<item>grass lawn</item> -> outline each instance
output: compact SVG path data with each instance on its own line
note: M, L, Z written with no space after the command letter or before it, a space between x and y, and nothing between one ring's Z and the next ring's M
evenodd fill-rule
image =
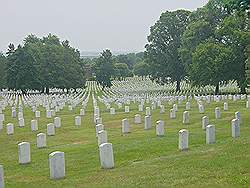
M15 133L11 136L6 135L6 127L0 131L0 164L4 165L6 188L13 187L21 188L62 187L166 187L170 186L181 187L250 187L250 109L245 109L245 101L229 102L229 111L223 111L223 102L214 102L205 105L205 114L199 114L197 106L193 101L190 112L190 122L188 126L182 124L182 118L185 102L178 106L177 119L171 120L169 116L169 111L172 106L165 104L165 114L160 114L159 108L153 111L152 116L153 129L145 131L144 124L138 125L134 124L134 114L141 114L144 123L144 113L138 113L138 105L131 103L130 108L130 113L124 113L124 108L118 110L116 106L117 115L110 115L103 104L98 103L100 108L104 126L108 133L108 139L113 145L115 164L115 168L110 170L104 170L100 168L99 153L93 120L93 111L92 98L90 98L85 115L82 119L82 124L80 128L74 127L74 117L80 112L80 106L69 112L67 106L56 115L62 118L62 127L57 129L55 136L47 137L47 149L36 149L36 134L40 132L46 133L46 125L54 120L45 118L45 111L41 108L41 117L38 122L39 132L31 132L30 121L36 117L29 107L24 109L25 128L18 128L17 119L11 118L11 109L6 107L4 126L11 121L15 126ZM54 151L65 151L66 169L66 178L54 181L49 179L48 155ZM201 118L205 115L209 116L210 124L216 125L216 143L211 145L205 145L205 133L201 127ZM27 165L19 165L17 144L23 141L31 142L31 163ZM231 138L231 122L236 111L241 111L242 120L240 137L236 139ZM189 150L184 152L178 151L178 131L183 128L189 129ZM155 126L157 120L164 120L166 135L162 137L156 137ZM131 133L123 136L121 132L121 122L122 118L128 118L131 126ZM217 106L221 107L222 118L215 121L214 110Z

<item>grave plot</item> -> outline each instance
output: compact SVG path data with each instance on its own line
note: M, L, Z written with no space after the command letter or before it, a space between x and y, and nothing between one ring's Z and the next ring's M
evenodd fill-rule
M55 94L48 95L39 93L23 95L17 92L9 92L5 91L0 93L0 187L20 187L40 185L47 187L75 187L79 186L94 187L102 186L111 187L127 186L132 187L136 185L144 187L158 185L183 185L200 187L201 183L210 186L217 182L227 185L232 185L231 179L236 179L245 186L249 181L249 167L248 162L250 138L250 110L249 106L250 96L238 94L211 95L214 89L210 86L202 88L191 88L189 84L181 82L182 92L178 93L174 92L175 84L159 85L147 78L134 77L125 79L121 81L113 81L113 87L103 89L95 81L88 81L86 89L79 89L75 92L64 93L60 94L55 90ZM222 87L223 92L234 91L236 85L230 84Z

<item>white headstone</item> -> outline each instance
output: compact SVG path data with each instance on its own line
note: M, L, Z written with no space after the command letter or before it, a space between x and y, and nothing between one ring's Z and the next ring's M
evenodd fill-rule
M130 127L128 119L123 119L122 122L122 133L125 134L129 133L130 131Z
M5 119L4 113L3 115L1 112L0 117L0 121L4 121Z
M140 114L136 114L134 120L135 124L141 124L141 115Z
M59 117L55 117L54 120L54 124L56 128L60 128L61 126L61 118Z
M219 107L216 107L215 110L215 117L216 119L220 119L221 117L221 112Z
M228 103L226 102L224 102L224 111L227 111L228 109Z
M51 115L54 117L56 115L55 110L51 110Z
M215 126L213 125L208 125L206 128L206 142L207 144L211 144L215 143Z
M207 125L209 125L209 118L207 116L203 116L202 119L202 129L205 130Z
M36 111L35 113L35 117L38 118L40 118L40 111Z
M21 118L17 121L19 121L19 127L24 127L25 126L25 122L23 118Z
M98 132L102 130L104 130L104 125L102 124L97 124L96 127L96 138L98 136Z
M115 108L110 108L110 113L111 115L115 115Z
M240 128L239 119L233 119L231 123L232 135L233 138L239 137L240 135Z
M54 136L55 134L55 127L53 123L49 123L47 126L47 135L50 136Z
M152 127L151 116L145 116L145 122L144 129L147 130L151 128Z
M50 174L50 178L53 179L60 179L65 177L65 163L64 152L56 151L57 152L52 152L54 153L49 154L49 160Z
M47 118L51 118L52 116L52 111L51 110L47 110L46 112L46 116Z
M204 111L204 105L203 104L199 104L199 113L204 113L205 109Z
M183 124L188 124L189 122L189 112L188 111L184 111L183 114Z
M12 109L12 118L16 118L16 110L14 109Z
M129 106L125 106L125 113L129 113Z
M18 120L23 119L23 112L18 112Z
M176 113L178 110L178 105L176 104L173 105L173 109Z
M102 118L100 117L98 118L96 118L96 124L102 124Z
M239 121L239 125L240 125L242 121L241 116L239 111L235 112L235 119L238 119Z
M146 107L146 116L150 116L151 115L151 111L150 107Z
M9 135L15 134L14 133L14 125L12 123L8 123L6 126L8 136Z
M31 162L30 153L30 143L28 142L21 142L23 143L19 143L18 146L19 162L19 164L26 164Z
M73 109L73 108L70 104L68 107L69 112L70 111L74 110Z
M165 132L164 125L164 121L159 120L159 121L156 122L156 135L159 136L164 136Z
M80 126L81 124L81 116L76 116L75 119L75 124L76 126Z
M114 167L114 160L112 144L110 143L104 143L99 146L100 158L101 167L105 169L115 168Z
M183 129L179 131L179 150L182 150L180 151L188 149L188 134L189 136L188 130L184 129Z
M38 124L37 120L31 120L31 131L37 131L38 129Z
M176 117L176 111L174 109L170 109L170 119L175 119Z
M0 165L0 188L4 188L5 187L4 178L4 172L3 165Z
M94 110L94 114L98 115L96 116L99 117L100 115L100 109L97 107L95 107Z
M108 142L107 137L107 132L104 130L102 130L98 132L98 146L99 146L104 143L107 143Z
M46 134L42 133L38 133L40 134L37 134L37 148L42 148L46 147Z
M85 114L85 110L84 109L80 109L80 116L84 116Z

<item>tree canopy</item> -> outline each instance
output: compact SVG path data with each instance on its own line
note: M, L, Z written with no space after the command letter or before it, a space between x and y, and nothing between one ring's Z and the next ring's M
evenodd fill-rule
M6 85L9 89L20 90L24 92L28 90L37 90L49 92L49 88L57 88L66 89L83 87L85 84L84 72L80 64L80 55L79 51L70 46L69 41L60 42L60 40L57 36L49 34L49 35L40 39L34 35L30 35L25 38L23 47L20 45L15 49L14 45L10 44L7 54L6 73Z
M171 81L177 81L177 85L176 90L179 91L180 89L180 82L182 78L183 80L184 74L184 69L183 65L180 60L180 57L178 51L180 47L181 43L181 38L189 22L189 18L190 12L185 10L179 10L171 12L167 11L161 15L159 19L154 26L152 26L150 30L151 32L148 38L148 43L146 46L146 51L145 53L146 57L146 61L150 67L150 71L149 73L152 79L153 79L160 83L164 83L168 81L170 77Z

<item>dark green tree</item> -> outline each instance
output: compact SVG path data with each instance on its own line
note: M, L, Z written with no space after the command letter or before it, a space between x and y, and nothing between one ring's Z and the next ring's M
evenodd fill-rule
M131 76L131 72L128 67L127 64L123 63L115 63L114 66L114 75L115 73L114 77L119 79L120 80L123 78Z
M232 49L225 46L225 45L210 41L211 42L205 42L198 45L195 51L192 56L192 63L190 66L190 74L189 74L192 81L195 85L205 86L206 85L213 85L216 87L215 91L215 95L219 93L219 88L220 82L230 80L231 77L228 73L231 69L230 65L234 64L231 60L235 57L233 57L233 51Z
M6 89L6 69L7 59L1 52L0 54L0 90L4 89L5 87Z
M81 66L81 62L80 55L79 51L70 46L69 41L64 41L61 43L58 37L54 35L49 34L49 35L40 39L34 35L30 35L25 38L23 47L19 45L17 49L15 50L13 45L9 45L8 56L8 61L6 71L7 84L10 89L21 90L25 92L29 89L33 89L48 93L50 88L55 88L68 89L72 88L74 89L82 87L85 85L85 81L84 72Z
M248 45L246 52L247 57L248 57L246 61L246 67L245 65L246 73L247 83L247 87L250 88L250 45Z
M238 12L226 17L215 32L217 40L221 43L233 49L234 59L230 60L234 62L231 66L230 72L227 73L231 75L231 79L237 80L238 83L241 89L242 94L243 93L247 93L245 89L247 84L246 85L245 67L247 56L245 52L246 52L247 45L250 44L250 31L248 27L248 21L247 14L244 12Z
M190 12L185 10L178 10L171 12L168 11L162 14L159 19L154 26L151 27L150 32L151 32L148 38L148 42L149 42L146 46L146 51L145 56L146 60L145 62L149 64L150 69L150 77L160 83L165 83L169 81L170 78L172 82L177 81L176 91L180 91L180 81L185 77L184 71L184 67L181 62L178 50L181 44L181 38L189 22L189 16Z
M186 29L181 38L181 45L179 49L179 54L181 58L182 63L184 66L187 73L189 72L189 66L192 62L192 54L200 43L203 43L210 40L211 39L215 39L215 31L219 26L221 22L228 14L223 3L219 0L211 0L203 7L198 9L190 14L190 21Z
M113 75L114 77L114 68L112 54L110 50L104 50L101 55L97 60L94 67L95 70L96 80L103 88L103 89L106 87L110 87L112 86L111 79Z
M7 84L8 88L16 90L20 90L25 93L30 89L37 89L38 83L38 78L37 73L38 73L34 64L34 60L31 54L29 54L26 48L19 45L17 49L12 53L8 55L7 72Z
M140 76L147 76L149 73L149 68L148 64L142 61L143 62L139 62L134 65L134 67L133 71L135 75Z

